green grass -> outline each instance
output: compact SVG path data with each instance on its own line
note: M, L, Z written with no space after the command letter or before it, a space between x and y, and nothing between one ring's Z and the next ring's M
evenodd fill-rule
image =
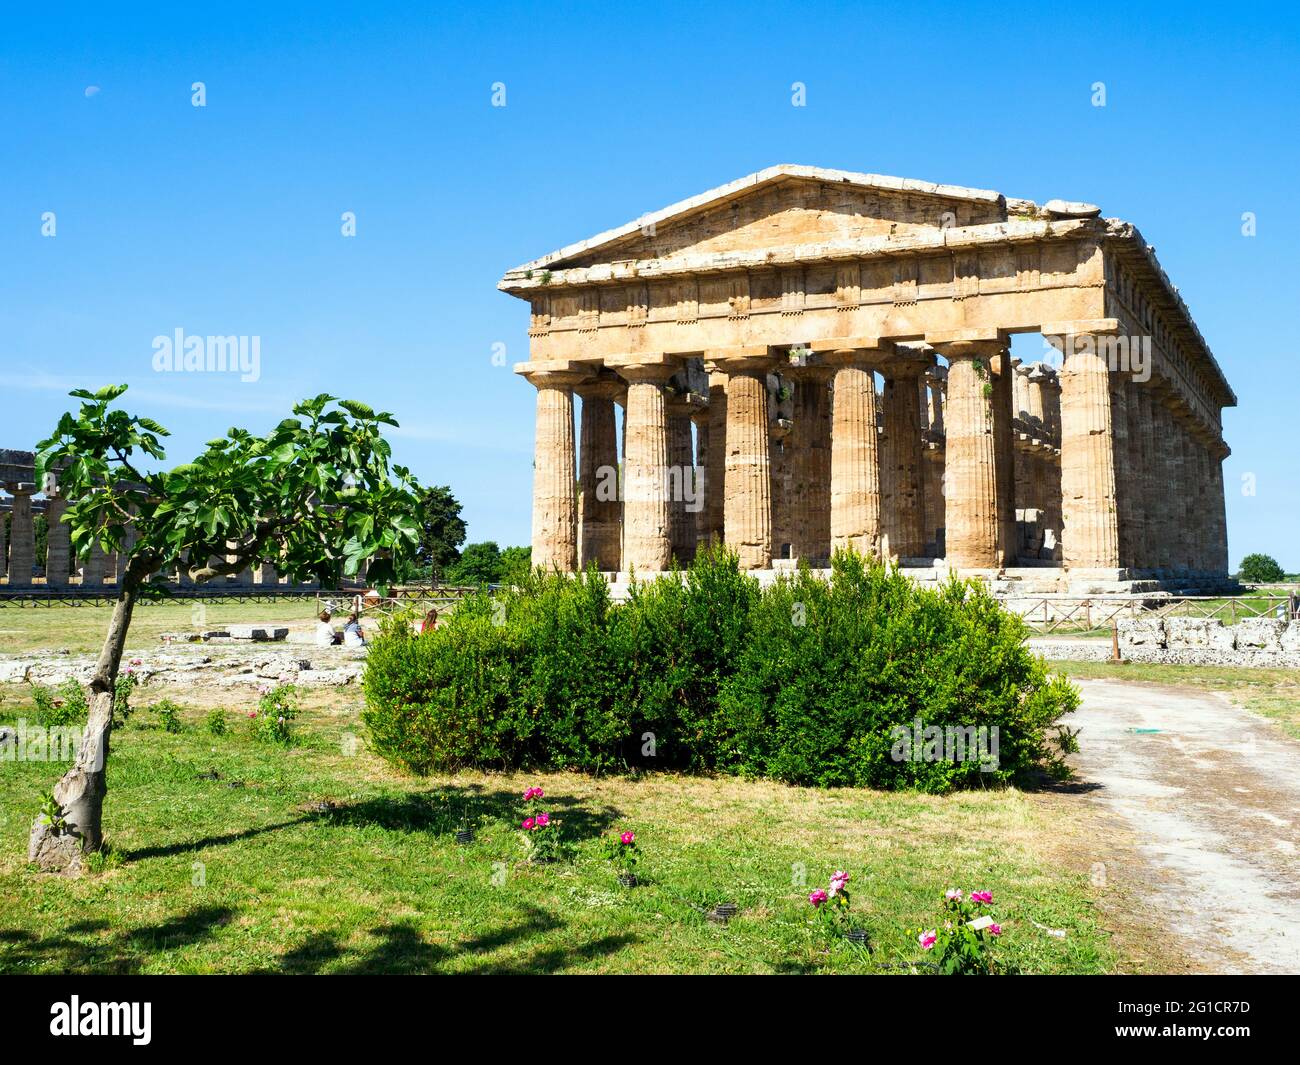
M1300 673L1291 669L1201 666L1197 665L1057 661L1049 663L1054 670L1076 678L1109 679L1177 686L1188 686L1229 693L1241 706L1276 720L1287 734L1300 739Z
M599 779L569 774L466 774L424 779L399 777L364 749L345 753L345 736L359 733L357 696L347 691L312 697L301 719L305 743L291 750L262 746L249 737L244 705L230 704L231 734L216 738L202 728L207 708L188 707L182 733L167 734L142 710L114 738L105 821L112 852L103 868L74 879L35 873L24 860L29 822L61 766L0 760L0 972L848 972L903 971L922 955L905 929L935 924L942 891L951 885L992 890L1005 933L999 951L1007 965L1029 973L1097 973L1116 968L1115 948L1100 924L1085 865L1066 856L1088 816L1061 804L1068 797L997 791L935 796L789 788L778 784L664 775ZM807 894L839 867L853 874L854 906L875 947L871 955L841 944L830 950L808 925ZM575 851L570 861L540 867L523 861L514 818L520 792L534 782L547 789L543 806L558 815ZM623 890L597 852L601 835L633 828L643 849L642 887ZM724 900L738 903L741 913L726 928L707 922L703 911ZM19 686L10 686L0 717L31 715ZM475 842L458 847L453 835L466 811L479 820ZM334 803L330 813L314 813L309 803ZM135 701L142 705L159 697L142 690ZM1067 932L1053 938L1034 923Z
M274 602L248 602L239 604L216 601L170 601L142 603L135 609L128 637L128 646L134 648L158 646L160 633L222 628L226 624L244 624L274 621L309 628L314 620L316 600L309 596L304 598L287 598ZM74 654L98 654L106 634L114 604L108 601L94 605L6 606L0 609L0 653L24 653L41 650L65 649Z

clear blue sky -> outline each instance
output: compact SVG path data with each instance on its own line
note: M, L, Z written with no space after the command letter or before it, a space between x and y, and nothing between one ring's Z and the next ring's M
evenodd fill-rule
M507 364L526 358L527 306L493 288L504 269L668 203L782 161L993 188L1015 197L1084 199L1139 225L1184 296L1241 400L1225 417L1231 557L1261 549L1300 571L1295 314L1300 264L1293 227L1300 160L1300 41L1292 7L1144 5L744 4L621 12L622 5L488 4L479 11L321 3L292 5L171 5L168 11L91 5L5 16L0 62L0 447L28 447L54 424L70 387L128 381L132 406L172 427L176 462L231 424L268 428L296 397L326 390L394 411L403 425L396 452L426 483L449 483L464 504L472 539L528 542L534 389L492 361L493 344L506 344ZM263 373L255 384L152 372L152 339L182 327L187 333L260 335ZM357 237L340 236L342 212L356 212ZM791 107L792 82L807 84L807 107ZM207 107L191 106L192 82L206 83ZM1257 214L1258 236L1240 234L1244 211ZM42 213L56 212L57 236L41 236ZM491 107L492 83L505 83L507 107ZM1106 83L1106 107L1091 105L1096 81ZM1245 473L1255 474L1256 495L1241 494Z

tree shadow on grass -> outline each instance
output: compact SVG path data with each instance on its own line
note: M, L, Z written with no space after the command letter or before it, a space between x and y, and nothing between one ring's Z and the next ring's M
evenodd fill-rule
M374 927L369 933L381 941L359 955L342 945L334 933L318 933L282 956L279 971L292 974L317 974L326 969L335 974L418 974L443 972L454 960L485 954L563 929L565 922L540 907L524 903L514 921L451 946L428 943L417 927L406 921ZM630 934L610 935L573 947L540 945L524 957L502 962L484 958L470 967L455 965L455 972L490 974L529 974L562 972L578 964L611 955L638 940Z
M121 858L125 861L138 861L151 858L170 857L210 847L220 846L259 836L263 834L311 822L313 817L304 816L271 824L251 827L240 831L208 836L197 840L179 841L170 844L149 846L120 851Z
M361 827L376 826L392 831L421 832L450 836L466 825L475 829L490 821L501 820L514 825L522 806L521 796L515 792L489 790L478 784L440 786L423 792L382 796L334 807L319 816L328 823ZM592 811L574 797L546 797L536 804L538 811L544 810L560 820L566 840L577 842L601 835L625 815L618 809L607 805Z
M197 908L156 923L124 929L107 938L78 938L104 931L110 927L106 921L84 921L71 925L60 934L44 936L25 930L0 930L0 971L13 972L45 969L64 972L128 975L140 972L151 953L192 945L212 937L215 931L234 920L235 912L227 907L214 906Z

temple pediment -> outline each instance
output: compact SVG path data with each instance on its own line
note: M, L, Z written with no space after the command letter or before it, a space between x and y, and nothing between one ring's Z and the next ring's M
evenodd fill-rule
M694 256L752 252L775 246L813 245L1004 221L1007 217L1007 203L999 193L912 180L782 164L690 198L522 265L510 274L654 259L666 262Z

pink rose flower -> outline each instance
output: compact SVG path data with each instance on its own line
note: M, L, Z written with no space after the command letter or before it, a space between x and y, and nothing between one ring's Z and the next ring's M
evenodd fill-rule
M544 794L542 787L529 787L524 793L524 801L530 801L542 798Z
M624 831L620 837L620 841L622 844L629 845L633 843L635 839L635 834L631 831Z
M815 907L819 907L827 901L829 896L825 890L817 889L809 894L809 902Z
M527 831L531 831L535 825L535 821L532 817L525 819L522 823L522 828Z
M952 888L945 891L945 899L949 901L957 901L961 899L962 895L962 891L960 889Z
M918 937L918 941L921 947L926 950L931 950L937 941L937 935L935 930L928 930L922 932Z
M536 822L537 826L541 827L549 824L549 813L544 812L537 815Z
M989 933L994 936L1000 936L1002 933L1001 925L994 923L989 926Z
M852 877L846 872L841 870L833 873L830 879L830 885L833 893L843 890Z
M970 900L974 902L983 903L987 904L992 902L993 898L990 892L984 891L974 891L970 893Z

